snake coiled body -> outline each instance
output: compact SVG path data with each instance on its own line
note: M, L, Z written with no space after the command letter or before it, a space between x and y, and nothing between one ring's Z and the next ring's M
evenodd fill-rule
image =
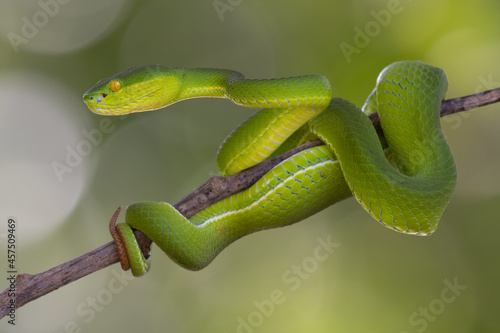
M251 117L228 137L219 150L218 162L222 175L230 175L259 163L274 154L287 150L308 140L320 138L326 145L305 150L276 166L250 188L216 203L188 219L183 216L170 204L161 202L140 202L127 206L125 223L116 225L115 241L127 251L124 267L130 263L134 275L143 275L150 267L140 250L131 229L139 229L147 235L173 260L187 269L196 270L206 267L224 248L239 238L260 230L285 226L303 220L334 203L353 195L373 218L391 229L409 234L428 235L434 231L455 187L456 171L453 157L441 131L439 116L440 105L448 86L443 70L417 62L399 62L388 66L380 73L375 89L368 99L363 111L348 101L331 97L330 83L323 76L315 75L283 79L249 80L238 72L212 69L175 69L159 66L132 68L100 82L85 94L84 100L94 113L114 115L157 109L185 99L199 97L223 97L243 106L262 109ZM366 114L378 111L384 135L382 144Z

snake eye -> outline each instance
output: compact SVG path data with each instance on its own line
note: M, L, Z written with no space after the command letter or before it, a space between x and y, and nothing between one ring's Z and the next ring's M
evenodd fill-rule
M121 89L121 83L119 81L115 80L114 80L110 83L110 87L111 91L115 92Z

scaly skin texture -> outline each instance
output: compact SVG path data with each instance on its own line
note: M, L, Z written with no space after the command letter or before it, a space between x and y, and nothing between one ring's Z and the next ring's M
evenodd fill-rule
M382 71L363 111L347 101L331 98L330 85L324 77L316 75L284 79L264 80L247 80L239 72L210 69L174 69L158 66L132 68L98 83L84 95L84 101L94 113L113 115L157 109L185 99L199 97L223 97L245 107L264 108L246 121L228 137L219 150L218 163L222 174L230 175L259 163L270 156L314 138L319 138L327 145L308 149L279 164L248 189L223 200L187 219L168 203L156 202L140 202L127 206L126 222L116 225L115 241L126 248L127 255L121 262L131 266L134 275L139 276L149 271L149 263L142 255L131 228L143 231L173 260L187 269L198 270L207 266L224 248L241 237L260 230L285 226L302 220L341 200L353 195L376 220L393 230L409 234L428 235L434 231L455 187L456 171L453 157L441 131L439 116L440 105L448 86L443 70L417 62L393 63ZM378 111L385 137L383 146L366 114ZM390 154L397 168L387 161L386 153Z

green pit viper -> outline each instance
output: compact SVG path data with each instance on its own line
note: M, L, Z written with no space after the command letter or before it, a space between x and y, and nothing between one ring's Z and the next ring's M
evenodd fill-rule
M139 276L147 273L150 264L139 248L133 229L141 230L174 261L186 269L197 270L204 268L228 245L241 237L260 230L286 226L304 219L341 200L353 195L370 215L385 226L399 232L418 235L429 235L435 230L456 185L456 166L440 126L440 106L447 89L447 78L441 69L414 61L392 63L380 73L375 87L362 109L345 100L333 98L329 81L319 74L280 79L248 80L240 73L232 70L173 68L157 65L130 68L96 84L82 97L90 110L100 115L118 115L159 109L183 100L200 97L225 97L238 105L260 109L229 136L220 147L217 160L222 175L231 175L308 141L319 138L325 145L307 149L280 163L249 188L220 201L186 219L170 204L162 202L140 202L129 205L126 210L125 223L112 224L110 229L121 254L122 268L131 267L133 275ZM367 115L377 111L384 134L379 137Z

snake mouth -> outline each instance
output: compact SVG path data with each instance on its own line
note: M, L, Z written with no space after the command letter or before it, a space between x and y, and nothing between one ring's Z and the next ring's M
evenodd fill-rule
M84 102L87 106L93 113L100 114L108 114L108 112L101 112L107 110L109 109L107 108L103 108L101 107L105 97L109 95L105 93L90 93L88 92L84 94L83 98Z

